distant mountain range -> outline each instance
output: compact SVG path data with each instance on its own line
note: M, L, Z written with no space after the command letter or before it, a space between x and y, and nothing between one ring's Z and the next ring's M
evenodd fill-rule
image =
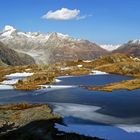
M37 63L49 63L58 61L82 59L93 59L101 55L107 54L109 52L107 51L96 44L86 40L75 39L67 35L64 35L60 33L49 33L45 34L37 32L32 33L30 32L21 32L10 26L6 26L0 34L0 41L2 42L10 48L11 48L19 52L21 52L26 53L30 55L35 59Z
M136 56L140 56L140 40L134 40L122 45L99 45L90 41L81 39L76 39L67 35L66 35L59 33L50 33L30 32L22 32L18 30L11 26L7 25L0 33L0 41L6 46L8 46L8 48L12 49L18 53L22 53L30 55L35 61L35 62L40 64L45 63L49 63L61 61L74 60L80 59L87 60L93 59L98 57L104 55L112 53L124 53Z

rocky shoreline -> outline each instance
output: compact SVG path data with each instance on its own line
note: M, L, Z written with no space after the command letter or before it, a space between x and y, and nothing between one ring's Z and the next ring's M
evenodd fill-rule
M52 111L48 105L44 104L31 104L24 103L20 104L16 104L0 105L0 139L3 140L99 140L101 139L88 137L72 133L68 133L60 132L54 127L56 122L57 123L61 124L63 123L61 117L57 115L52 113Z

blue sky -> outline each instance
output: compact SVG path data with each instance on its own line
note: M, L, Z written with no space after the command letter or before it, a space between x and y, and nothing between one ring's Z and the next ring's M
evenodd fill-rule
M0 0L0 27L1 31L5 25L11 25L20 30L25 31L29 31L52 32L59 32L70 35L77 38L82 38L86 39L103 44L111 43L116 44L127 42L128 40L140 38L140 0ZM79 12L76 18L68 20L51 19L43 18L41 17L49 11L54 12L62 8L67 8L68 10L72 10L76 9ZM83 19L78 19L77 17L81 17Z

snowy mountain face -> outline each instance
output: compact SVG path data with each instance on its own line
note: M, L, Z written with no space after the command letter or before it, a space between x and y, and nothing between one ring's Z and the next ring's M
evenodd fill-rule
M140 44L140 39L134 39L136 40L132 40L127 43L131 44Z
M17 30L15 29L11 26L7 26L9 25L5 26L5 27L2 32L1 35L3 37L7 37L11 38L12 33L13 33Z
M67 35L64 35L60 33L50 33L44 34L46 33L32 32L22 32L18 30L11 26L7 25L0 34L0 41L2 42L9 47L17 51L26 53L30 55L35 59L37 63L48 63L58 61L81 59L91 59L96 58L96 57L107 53L108 52L101 48L96 44L85 40L75 39Z
M7 41L7 43L11 40L21 41L21 43L25 43L22 41L27 41L29 43L34 43L32 44L36 43L34 44L39 43L47 43L45 42L50 41L48 40L53 38L52 37L63 39L72 40L74 40L67 35L64 35L60 33L52 33L44 34L37 32L21 32L17 30L11 26L9 26L7 25L0 34L0 40L3 41Z
M115 50L121 46L122 45L118 45L106 44L108 45L105 44L103 45L99 45L104 49L105 49L109 51L111 51Z

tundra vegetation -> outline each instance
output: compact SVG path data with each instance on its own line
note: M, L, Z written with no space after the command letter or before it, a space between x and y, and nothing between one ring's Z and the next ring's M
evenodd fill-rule
M102 86L94 87L87 87L85 84L84 87L90 90L101 90L110 91L118 89L126 89L131 90L135 89L140 88L140 59L126 55L122 54L112 54L114 55L109 55L103 56L97 59L85 61L83 60L68 61L64 62L45 65L34 65L26 66L4 67L0 67L0 81L1 81L5 80L5 75L17 72L30 72L34 73L34 74L22 80L20 80L13 86L18 90L34 90L38 89L43 88L41 85L54 83L55 82L55 78L59 76L72 75L84 75L92 73L93 70L98 70L103 71L108 73L117 74L134 77L134 79L110 84Z

